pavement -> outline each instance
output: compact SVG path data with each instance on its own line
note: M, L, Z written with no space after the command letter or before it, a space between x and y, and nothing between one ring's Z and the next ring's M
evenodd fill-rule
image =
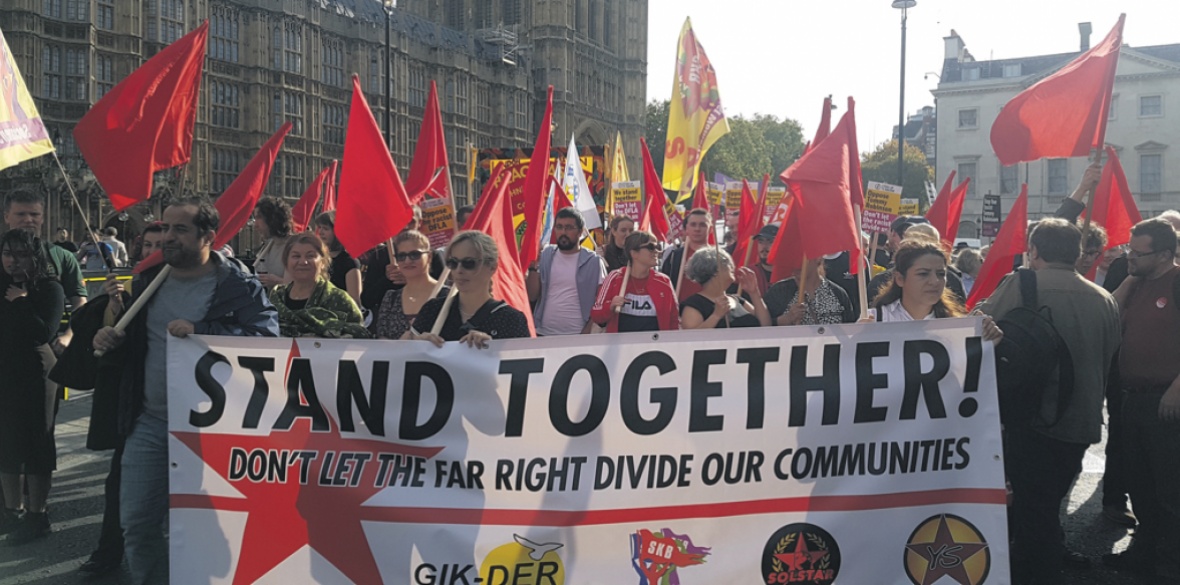
M84 448L91 403L89 391L74 391L68 401L62 403L57 421L58 468L50 498L50 510L53 532L48 537L20 547L0 546L0 585L30 584L45 585L85 583L119 585L130 582L125 568L100 579L88 579L77 571L96 545L100 530L103 508L103 486L109 467L110 452L93 452ZM1130 530L1113 524L1102 517L1101 492L1104 441L1090 448L1085 458L1083 472L1076 483L1063 510L1067 545L1091 559L1090 568L1069 570L1066 582L1081 585L1138 585L1146 582L1101 566L1100 557L1105 553L1124 550L1130 541ZM1008 583L994 575L987 583Z

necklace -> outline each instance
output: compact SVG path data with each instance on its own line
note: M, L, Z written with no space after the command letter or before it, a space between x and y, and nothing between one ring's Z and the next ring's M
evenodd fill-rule
M474 312L469 314L465 312L460 307L459 312L461 316L461 320L465 322L470 320L470 318L474 316Z

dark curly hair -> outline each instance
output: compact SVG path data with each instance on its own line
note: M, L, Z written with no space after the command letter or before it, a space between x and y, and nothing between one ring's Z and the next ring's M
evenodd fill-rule
M900 274L905 276L919 258L929 255L938 256L945 262L949 264L946 252L942 248L939 243L919 239L903 240L894 256L894 275ZM932 309L935 318L960 317L967 313L954 293L944 286L942 296ZM873 304L874 307L884 307L902 298L903 288L897 284L895 277L889 279L887 283L882 286Z
M40 238L24 230L14 229L7 232L0 236L0 251L7 251L17 256L31 256L33 263L32 269L26 276L27 281L34 284L49 278L48 273L48 259Z
M290 236L294 229L292 210L288 203L282 199L268 196L261 199L256 206L256 212L268 227L271 238L284 238Z

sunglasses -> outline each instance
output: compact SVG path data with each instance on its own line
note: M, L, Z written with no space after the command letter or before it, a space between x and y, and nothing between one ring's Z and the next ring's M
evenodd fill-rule
M1132 250L1127 253L1128 259L1137 259L1154 255L1164 251L1165 250L1159 250L1147 252L1141 252Z
M398 263L410 261L419 261L427 252L419 250L415 250L413 251L396 253L394 257Z
M653 243L646 244L640 245L636 247L636 250L641 250L656 251L658 248L657 244Z
M476 269L482 262L482 258L448 258L445 263L447 267L453 271L457 269L461 266L464 270L471 271Z

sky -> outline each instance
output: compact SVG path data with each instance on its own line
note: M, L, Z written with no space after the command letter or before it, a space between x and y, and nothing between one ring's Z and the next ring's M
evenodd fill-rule
M693 28L717 72L722 103L728 115L763 113L799 121L806 141L815 133L824 97L831 94L839 109L833 114L833 127L844 111L847 96L855 97L859 148L867 152L890 138L899 114L901 10L891 8L891 0L649 0L647 101L671 97L677 39L686 16L692 18ZM1114 26L1121 11L1127 14L1123 41L1132 47L1180 43L1175 0L921 0L908 11L905 108L908 116L935 102L930 92L937 84L943 61L945 36L954 28L977 61L1069 52L1079 50L1078 22L1092 22L1091 42L1097 44Z

